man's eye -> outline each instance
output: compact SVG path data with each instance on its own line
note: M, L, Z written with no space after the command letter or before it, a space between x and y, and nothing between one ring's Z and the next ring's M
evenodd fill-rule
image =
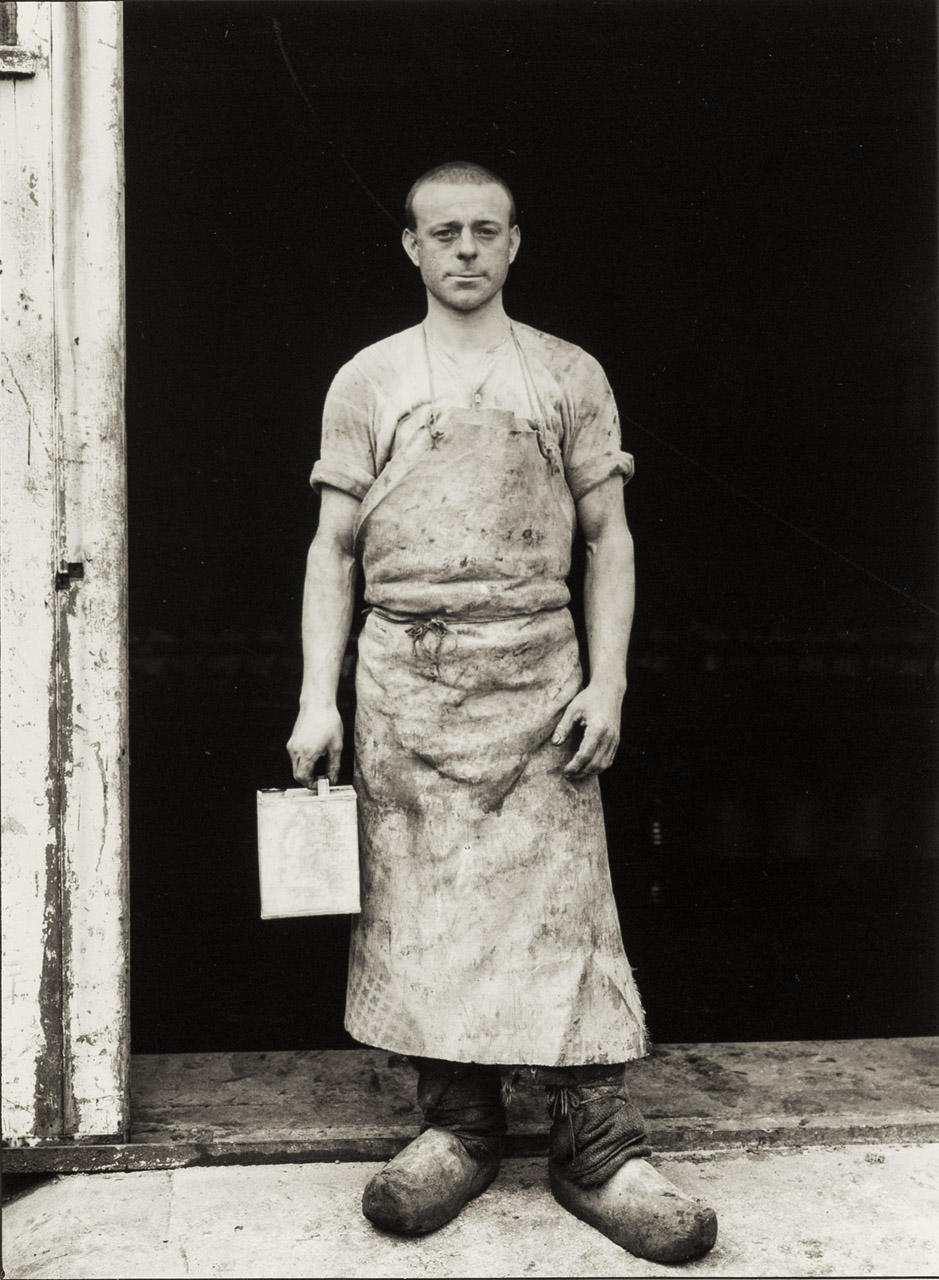
M439 240L450 240L454 238L455 234L454 230L442 230L434 233L434 237Z
M498 233L495 229L489 228L481 228L477 234L482 238L487 239L494 238Z

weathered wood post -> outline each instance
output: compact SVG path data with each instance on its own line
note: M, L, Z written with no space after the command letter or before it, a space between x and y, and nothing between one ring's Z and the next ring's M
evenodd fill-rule
M2 467L3 1061L3 1133L6 1143L26 1144L128 1134L129 1007L128 1002L126 527L124 444L123 136L121 6L114 2L6 4L5 34L17 43L0 50L0 175L3 199Z

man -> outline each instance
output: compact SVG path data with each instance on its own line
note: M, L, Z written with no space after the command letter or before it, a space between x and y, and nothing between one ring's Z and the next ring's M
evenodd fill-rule
M380 1228L407 1234L433 1230L452 1218L496 1176L505 1132L500 1067L538 1067L552 1103L550 1184L558 1201L634 1253L660 1262L682 1261L708 1251L716 1236L715 1214L686 1198L648 1163L645 1127L623 1083L624 1064L648 1052L642 1009L623 949L611 888L597 775L612 762L618 743L633 603L633 553L621 493L633 460L621 451L615 403L599 364L579 348L507 318L501 290L521 242L511 191L480 165L442 164L416 181L408 197L403 245L427 289L426 320L362 351L337 374L325 403L321 455L310 480L322 493L319 526L309 553L303 605L304 674L299 715L288 746L297 780L309 785L323 756L335 782L344 734L335 699L360 561L369 611L358 645L355 745L363 901L351 945L345 1026L358 1040L409 1056L417 1067L424 1130L366 1187L362 1210ZM585 595L590 680L583 686L566 582L576 521L588 545Z

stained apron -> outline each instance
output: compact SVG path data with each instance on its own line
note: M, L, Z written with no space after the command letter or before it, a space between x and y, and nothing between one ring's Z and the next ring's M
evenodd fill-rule
M547 425L499 410L447 409L430 415L390 460L363 500L355 530L372 607L359 638L355 751L359 804L362 911L353 923L345 1027L356 1040L404 1054L495 1064L569 1065L626 1061L647 1053L642 1006L623 947L611 885L598 780L564 777L573 746L552 744L551 735L566 706L583 684L566 585L576 511Z

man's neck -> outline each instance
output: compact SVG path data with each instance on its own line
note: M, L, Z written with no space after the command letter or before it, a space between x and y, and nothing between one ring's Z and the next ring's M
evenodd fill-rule
M484 306L469 312L459 312L443 306L436 298L428 293L428 310L424 326L431 340L457 355L481 352L499 343L509 333L510 321L504 310L501 291Z

